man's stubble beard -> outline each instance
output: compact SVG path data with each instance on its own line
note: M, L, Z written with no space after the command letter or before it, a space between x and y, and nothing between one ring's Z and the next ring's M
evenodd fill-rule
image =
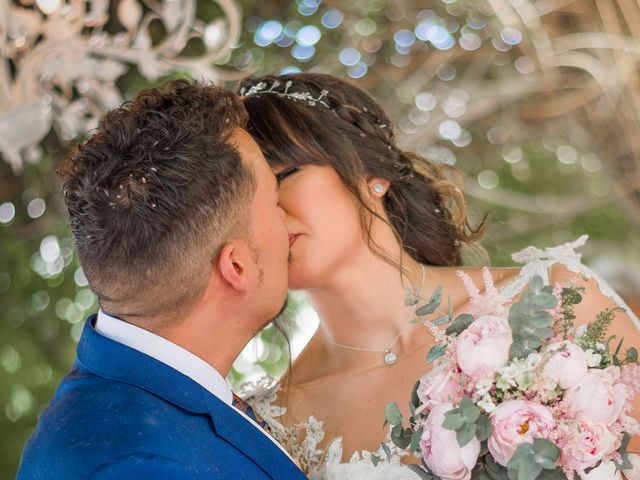
M252 259L258 269L259 283L261 287L264 282L264 272L262 264L262 258L258 249L252 241L251 243L251 237L249 243ZM283 314L287 307L289 299L288 292L286 292L280 308L277 314L266 321L258 328L254 335L254 336L261 332L265 328L273 323ZM289 251L288 260L289 264L291 260L291 254Z

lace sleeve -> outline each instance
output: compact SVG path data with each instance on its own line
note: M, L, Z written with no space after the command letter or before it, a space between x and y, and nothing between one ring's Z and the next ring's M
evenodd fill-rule
M633 323L636 329L640 330L640 321L624 301L606 281L597 273L581 262L582 255L574 250L585 245L589 236L583 235L575 241L554 247L546 248L542 250L531 246L512 255L513 260L524 265L519 275L500 291L505 298L512 298L524 288L535 275L539 275L549 284L549 269L556 263L564 265L569 271L583 275L596 281L602 294L609 298L625 311Z

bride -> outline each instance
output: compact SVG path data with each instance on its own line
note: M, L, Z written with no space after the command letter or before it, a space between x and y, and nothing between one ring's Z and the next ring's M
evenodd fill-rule
M481 286L482 269L461 267L461 250L464 244L483 257L483 250L477 244L484 226L473 227L468 223L464 195L452 180L456 171L400 149L396 144L392 126L385 112L367 93L333 76L318 74L296 74L277 77L271 76L244 80L240 92L250 117L249 128L274 170L280 186L279 201L286 214L290 248L289 289L303 290L320 317L320 327L281 382L276 404L287 410L278 420L285 426L306 422L312 416L323 422L325 437L320 447L326 447L333 439L342 438L343 461L360 450L376 451L388 432L383 426L384 406L396 401L406 419L408 415L408 396L416 380L426 372L425 355L435 341L430 329L412 322L416 308L405 304L407 296L417 295L428 298L438 286L450 300L455 315L468 311L469 297L456 272L462 269ZM578 305L577 319L591 320L596 313L616 303L601 292L596 281L574 274L559 263L549 262L548 282L586 286L585 301ZM640 344L640 335L629 316L620 311L610 332L624 338L627 346ZM520 268L491 268L496 287L516 286ZM629 450L640 451L640 440L634 437ZM440 315L436 312L426 319L435 319Z

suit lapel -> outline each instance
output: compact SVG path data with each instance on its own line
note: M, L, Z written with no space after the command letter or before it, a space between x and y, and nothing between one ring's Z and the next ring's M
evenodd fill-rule
M212 420L215 433L242 452L273 478L305 478L303 474L287 456L264 434L232 408L196 382L169 366L143 353L107 338L96 332L93 325L96 316L92 316L87 320L77 349L79 365L94 374L112 380L134 385L162 398L189 411L210 416Z
M256 427L237 413L229 406L208 392L204 392L205 402L216 429L216 433L240 450L258 465L269 475L274 478L305 478L299 469L287 455L283 453L265 433L258 431Z

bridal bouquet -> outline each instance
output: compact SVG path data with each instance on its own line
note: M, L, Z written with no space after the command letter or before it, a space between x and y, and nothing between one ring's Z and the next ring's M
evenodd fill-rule
M391 440L396 446L414 453L423 463L410 466L423 479L545 480L585 478L589 471L603 462L620 470L632 468L626 449L630 436L640 434L640 425L628 414L634 396L640 391L640 371L637 349L629 348L622 352L622 341L606 335L617 308L596 313L590 323L576 328L574 308L582 299L583 288L544 286L542 278L534 277L516 304L505 300L495 288L489 270L484 270L485 293L481 295L477 287L465 273L460 273L471 299L470 313L453 318L451 310L429 324L438 342L427 355L427 363L433 363L433 369L417 382L411 397L409 425L405 427L397 404L389 403L385 410L386 422L391 425ZM441 290L437 288L429 302L416 309L419 316L440 312ZM448 324L445 331L435 326ZM380 456L372 456L375 464Z

